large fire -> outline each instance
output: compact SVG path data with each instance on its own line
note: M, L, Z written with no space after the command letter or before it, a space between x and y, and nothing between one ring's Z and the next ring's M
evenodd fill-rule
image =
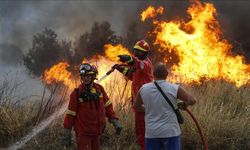
M132 54L128 51L129 50L121 45L121 44L114 46L110 44L106 44L105 46L104 44L105 54L105 55L109 60L117 62L119 60L117 56L121 54L125 54L130 55Z
M212 4L207 3L203 4L195 0L187 11L190 16L190 21L186 22L182 20L168 21L153 21L155 28L153 32L156 36L155 44L159 44L161 48L159 50L163 55L168 51L174 51L179 58L179 63L174 65L171 69L172 76L171 80L174 82L180 82L184 83L199 82L203 79L223 79L234 83L238 86L249 83L250 75L250 65L245 64L243 56L233 56L229 54L232 46L227 40L221 38L222 33L218 22L215 17L216 15L216 10ZM105 56L95 56L89 60L84 59L83 62L88 62L97 65L99 73L98 74L98 79L105 75L118 60L118 54L127 54L131 55L127 48L126 48L121 45L113 46L108 44L104 46ZM64 84L72 89L76 86L75 80L67 69L70 65L66 62L61 62L44 72L44 79L48 85L55 81L59 81L64 83ZM143 22L147 18L151 18L163 13L163 7L158 7L156 10L152 5L141 14ZM108 83L112 78L108 78L100 84ZM76 77L80 76L74 75Z
M146 10L141 13L141 19L143 22L148 18L152 18L158 15L160 15L164 12L164 8L161 6L156 9L152 6L149 6Z
M212 4L207 3L203 4L197 1L194 1L187 11L191 18L187 23L182 20L168 21L153 21L156 28L153 32L157 36L154 44L158 44L161 46L160 53L166 53L166 51L174 51L178 55L179 59L179 63L171 68L172 72L174 75L173 81L178 82L190 83L193 82L198 82L202 79L208 79L212 78L219 79L224 79L234 83L238 86L248 83L250 79L250 65L245 64L243 56L238 55L233 57L230 53L232 46L227 40L221 38L222 32L221 33L219 22L215 19L216 14L216 10Z

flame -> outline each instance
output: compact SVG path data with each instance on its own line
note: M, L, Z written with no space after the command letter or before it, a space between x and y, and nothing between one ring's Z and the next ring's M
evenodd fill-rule
M83 58L82 63L88 63L88 60L86 59L84 59Z
M149 6L146 10L141 13L141 19L143 22L148 18L152 18L158 15L159 14L163 14L164 10L165 9L161 6L156 9L152 6Z
M173 21L152 21L156 27L153 33L156 34L156 39L154 44L159 44L161 48L160 52L163 53L167 51L174 51L179 58L179 63L175 65L171 68L173 75L178 78L174 78L175 82L182 82L186 83L197 82L199 83L201 79L207 78L208 79L212 78L215 79L224 79L228 81L236 84L236 86L240 86L244 84L249 83L250 77L250 65L244 64L244 57L238 55L234 57L230 55L230 51L233 46L226 40L221 38L222 32L221 33L219 22L215 19L216 14L216 10L212 4L208 3L203 4L197 1L194 1L187 11L191 18L189 22L185 22L181 20Z
M48 70L45 70L44 75L43 77L45 82L48 84L52 84L54 82L63 82L63 84L69 87L73 86L70 84L72 83L71 80L72 74L66 69L70 66L69 65L67 62L63 61L64 62L59 62L59 63L53 66Z
M110 44L106 44L105 46L104 44L105 54L106 57L100 55L96 55L89 59L84 58L81 63L89 63L96 66L98 70L97 80L98 79L99 79L105 75L118 60L118 55L120 54L124 54L131 55L127 48L123 47L121 44L114 46ZM47 84L51 84L54 82L61 82L72 90L79 84L80 78L79 74L75 75L71 75L73 74L66 69L70 67L69 63L62 61L47 70L45 70L43 78L44 80ZM104 78L106 79L99 84L105 85L105 84L110 82L111 78L110 76L106 78ZM76 66L70 66L75 70L78 70L80 64ZM122 74L120 77L119 75L116 77L122 78Z
M106 44L105 46L104 44L105 54L105 55L109 60L117 62L118 60L119 62L119 58L117 56L120 54L125 54L130 55L132 54L128 51L129 50L121 45L121 44L114 46L110 44Z
M97 67L98 71L97 79L99 79L105 75L106 75L106 74L111 68L114 64L115 63L102 56L99 56L98 62L97 65L98 63ZM102 81L101 84L104 85L110 81L110 76L106 78L104 78L106 79Z
M77 86L75 85L79 84L80 78L79 74L73 76L72 73L67 70L67 67L68 69L70 65L66 62L63 61L53 66L49 69L44 72L43 80L48 84L52 84L54 82L61 82L70 89L72 90ZM98 55L88 60L87 59L83 59L82 63L89 63L97 66L98 72L97 79L100 78L105 75L107 71L109 71L114 64L115 63L111 61L102 56ZM101 82L101 84L105 84L109 82L110 78L109 76L105 81ZM78 69L79 66L74 66L75 69ZM77 79L78 81L78 82L76 81Z
M77 87L80 83L80 78L79 74L74 75L66 69L70 67L70 65L66 62L60 62L44 72L44 76L43 77L44 81L48 84L51 84L57 82L62 82L65 86L69 88L69 91L73 91L73 89ZM125 87L127 81L123 79L123 75L119 73L116 71L105 78L105 80L102 80L99 84L103 85L105 89L109 96L114 98L113 100L113 104L114 106L119 102L123 104L124 106L128 103L126 98L131 96L130 90L132 89L128 88L130 87L126 88ZM106 75L106 73L112 68L110 67L114 65L114 62L102 56L98 55L93 57L93 58L88 60L86 59L83 60L82 63L89 62L87 63L93 64L97 66L98 72L97 79L99 79L104 76ZM79 65L77 66L72 66L75 67L79 67Z

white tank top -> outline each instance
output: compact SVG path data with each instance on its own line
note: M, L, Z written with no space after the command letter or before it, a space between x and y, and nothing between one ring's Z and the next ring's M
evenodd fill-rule
M179 123L178 123L176 115L171 107L164 98L153 82L151 82L143 85L140 90L140 94L145 108L145 137L148 138L164 138L178 136L181 134ZM163 80L158 80L156 81L162 89L165 94L169 99L172 103L175 108L177 108L177 92L179 87L180 86L176 84L172 84Z

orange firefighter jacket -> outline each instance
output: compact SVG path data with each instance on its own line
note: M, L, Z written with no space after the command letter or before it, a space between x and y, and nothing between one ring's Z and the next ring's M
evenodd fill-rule
M126 67L123 71L123 75L124 73L128 78L128 79L132 81L132 93L133 99L136 97L137 93L143 84L149 83L149 82L153 81L153 70L152 63L149 58L147 58L143 60L138 59L137 57L133 57L133 65L129 68L131 69L127 68Z
M89 91L93 94L94 92L94 94L98 93L99 95L99 99L98 100L88 99L87 101L83 99L82 92L87 89L84 84L81 84L78 88L78 90L74 90L71 94L67 112L66 111L66 115L64 119L64 128L68 129L72 129L73 126L77 135L81 134L82 135L98 135L102 134L105 124L105 116L109 118L110 119L117 119L113 110L113 108L112 104L102 86L98 84L94 83L93 88Z

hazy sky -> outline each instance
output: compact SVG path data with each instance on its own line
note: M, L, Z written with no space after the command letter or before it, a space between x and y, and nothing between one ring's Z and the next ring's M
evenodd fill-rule
M165 1L144 2L147 0L137 0L139 1L125 0L112 1L110 0L86 1L74 0L70 1L62 0L47 0L43 1L21 0L10 0L6 1L0 0L0 44L14 44L23 51L27 51L31 47L32 37L35 34L43 31L45 27L51 28L58 34L59 38L69 39L73 40L82 33L88 31L96 20L97 22L108 21L111 23L111 28L120 35L124 33L127 25L130 20L139 20L140 18L139 13L150 4L156 6L163 5L167 10L166 15L173 16L181 16L186 15L186 11L188 7L189 1L185 0ZM236 40L246 45L250 45L250 15L249 11L250 7L250 0L239 0L235 2L232 0L220 0L214 3L214 4L218 12L218 17L223 28L226 33L226 38Z
M100 22L104 21L108 21L112 24L112 29L118 32L124 27L124 17L127 15L133 15L130 11L131 5L135 10L137 3L133 2L109 1L102 2L100 1L70 1L72 2L64 1L41 1L37 2L33 1L24 0L22 1L16 1L0 2L0 13L1 17L0 33L1 31L0 40L2 42L6 42L15 43L23 47L30 47L30 41L32 41L32 35L36 33L40 32L46 27L50 28L56 31L59 37L70 38L74 38L79 35L79 34L89 30L92 25L95 21Z

